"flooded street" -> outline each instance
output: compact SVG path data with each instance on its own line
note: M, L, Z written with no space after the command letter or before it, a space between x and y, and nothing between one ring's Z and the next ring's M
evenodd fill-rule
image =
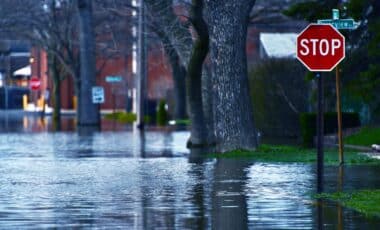
M135 132L129 127L118 125L117 132L111 131L114 125L106 125L106 130L99 132L87 132L73 131L71 118L67 118L61 132L53 132L48 120L39 124L39 117L10 116L6 122L1 114L0 138L0 228L64 228L155 229L312 229L320 228L335 229L374 229L380 226L380 219L368 219L357 213L332 203L319 203L310 197L315 193L316 177L315 165L307 164L292 164L258 163L253 161L226 159L201 159L194 156L186 148L186 141L189 136L188 131L159 131L151 129L144 134ZM326 191L350 190L357 188L376 188L380 187L379 166L347 166L342 170L330 166L325 169Z

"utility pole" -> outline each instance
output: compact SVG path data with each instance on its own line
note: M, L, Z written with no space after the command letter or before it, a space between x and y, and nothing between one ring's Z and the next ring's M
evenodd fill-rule
M147 72L147 56L146 33L146 17L144 7L144 0L140 0L138 7L138 16L137 39L137 51L136 60L137 68L135 81L136 89L136 111L137 119L135 124L138 129L143 130L144 128L145 103L146 99L146 94ZM137 0L133 0L134 4Z

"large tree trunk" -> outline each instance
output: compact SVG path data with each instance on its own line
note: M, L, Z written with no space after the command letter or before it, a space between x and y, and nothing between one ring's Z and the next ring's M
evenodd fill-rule
M249 93L247 71L246 42L248 20L250 12L255 2L254 0L206 0L209 19L211 60L213 67L213 77L212 77L214 96L214 114L216 142L216 150L220 152L224 152L237 149L243 149L254 150L257 146L257 140L256 131L253 118L253 111Z
M51 53L49 53L48 61L49 69L49 74L53 81L53 89L52 93L53 109L54 107L53 114L53 121L55 124L59 124L61 120L61 80L60 75L58 69L58 62L56 57Z
M192 0L192 7L190 13L190 17L198 36L195 41L188 66L186 82L189 107L189 115L191 122L191 136L187 146L191 147L204 147L208 145L207 140L207 129L205 123L203 107L202 88L202 78L203 64L209 49L209 40L208 29L203 17L203 0Z
M78 95L78 106L77 110L78 114L78 125L96 125L96 126L100 125L100 116L99 112L98 105L92 103L92 88L96 83L95 48L95 37L93 29L92 8L92 0L77 0L79 13L80 34L80 83Z
M203 108L204 118L207 131L208 129L207 136L207 142L210 146L208 147L213 147L215 143L214 128L214 121L213 100L213 93L211 89L212 89L212 77L211 68L207 60L204 64L203 72L202 77L202 90ZM213 151L213 149L211 148L209 149Z

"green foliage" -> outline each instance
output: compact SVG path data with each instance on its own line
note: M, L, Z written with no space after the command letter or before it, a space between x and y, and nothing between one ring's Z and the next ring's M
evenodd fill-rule
M349 192L324 193L315 196L317 198L321 198L335 201L340 203L345 206L356 210L368 216L375 216L380 217L380 190L364 190Z
M243 158L252 159L259 162L268 162L291 163L315 163L317 159L316 149L308 149L295 146L279 146L267 145L263 144L255 151L238 150L221 154L209 154L208 157L215 158ZM345 150L345 160L346 164L373 164L380 165L380 160L368 157L355 151L349 150ZM325 151L324 163L331 165L340 165L339 156L337 150L329 149Z
M348 14L349 16L354 18L356 20L360 20L361 17L364 10L365 10L365 6L367 5L367 2L362 0L350 0L346 5Z
M319 19L331 18L331 13L333 8L337 8L336 7L338 3L338 0L324 0L322 1L310 1L298 3L293 5L288 9L283 12L287 16L302 20L305 20L311 22L315 22Z
M167 124L168 120L168 115L166 109L166 104L165 100L160 100L158 107L157 115L156 119L157 125L161 126L165 126Z
M344 142L348 144L364 146L369 146L373 144L380 144L380 128L370 127L363 127L359 132L349 136L344 139Z
M175 119L176 125L190 125L191 123L192 122L188 119L177 119L176 121Z
M134 123L132 122L136 121L136 114L132 113L120 112L114 112L116 113L107 114L105 115L105 119L111 120L115 120L121 123Z
M250 92L254 108L254 116L257 127L265 136L299 136L299 131L298 112L306 110L307 103L308 85L304 80L305 69L297 60L283 59L268 59L256 65L250 72L249 76Z
M316 113L301 113L300 116L300 120L302 139L303 146L307 147L311 147L313 144L313 138L316 134ZM337 113L333 112L328 112L330 113L325 113L324 118L324 133L326 134L337 133ZM349 128L356 127L360 126L359 114L355 113L342 113L342 124L343 128Z
M148 124L152 122L152 120L151 116L147 115L145 115L144 118L144 123L147 124Z

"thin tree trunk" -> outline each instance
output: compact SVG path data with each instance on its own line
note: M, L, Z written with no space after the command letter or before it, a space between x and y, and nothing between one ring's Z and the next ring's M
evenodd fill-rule
M247 71L246 45L247 29L249 14L255 2L254 0L208 0L206 2L209 18L211 59L213 67L213 73L212 82L214 94L214 102L216 146L216 150L220 152L224 152L237 149L243 149L254 150L257 146L257 140L256 131L253 118L253 110L249 94Z
M53 121L55 124L59 124L61 120L61 82L60 75L58 70L58 66L57 58L52 54L50 54L48 58L49 63L49 67L50 77L52 78L53 82L53 89L52 94L53 98L53 109L54 107L53 114Z
M191 122L191 136L188 143L188 147L204 147L208 145L207 140L207 130L204 117L202 93L202 76L203 64L209 49L209 42L208 29L203 17L203 0L192 0L192 7L190 13L190 19L197 33L198 37L194 44L189 63L186 81L188 102L189 106L189 115Z
M174 84L174 99L175 103L174 112L174 118L178 120L179 119L186 119L187 115L186 109L187 105L186 100L186 85L185 81L187 72L186 73L186 68L181 64L179 58L174 58L176 59L169 62L171 62L172 72Z
M92 6L92 0L77 0L79 12L80 38L80 83L78 95L78 106L77 110L78 114L78 125L93 125L100 126L100 116L99 112L98 105L92 103L92 88L96 83L95 51L95 37L93 29Z

